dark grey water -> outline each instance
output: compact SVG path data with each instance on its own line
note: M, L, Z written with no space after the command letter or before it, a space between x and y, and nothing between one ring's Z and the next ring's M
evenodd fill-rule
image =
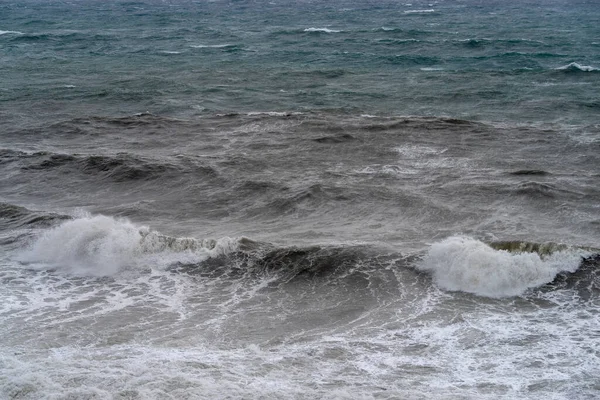
M600 394L598 249L600 236L599 14L594 2L412 2L166 2L7 2L0 4L0 350L0 397L18 399L311 398L518 398L589 399Z

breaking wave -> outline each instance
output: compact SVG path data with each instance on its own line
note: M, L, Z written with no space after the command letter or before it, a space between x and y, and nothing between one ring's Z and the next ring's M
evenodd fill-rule
M588 250L555 244L540 244L520 242L500 242L490 245L469 237L450 237L431 246L425 256L416 266L418 270L429 272L437 286L446 290L467 292L482 296L497 298L522 295L528 289L538 287L551 282L562 272L574 273L589 254Z
M575 73L578 72L596 72L600 71L600 69L590 66L582 65L578 63L574 62L570 63L570 64L556 68L554 69L558 71L559 71Z
M25 34L23 32L15 31L8 31L0 30L0 35L5 35L12 34L17 35L21 35Z
M338 33L342 31L338 30L335 30L327 28L318 28L310 27L312 28L308 28L304 29L304 32L313 33Z
M128 220L99 215L94 217L90 215L68 221L43 233L32 245L19 256L18 260L37 269L52 269L79 276L106 276L113 275L128 267L156 264L167 266L176 262L198 262L233 251L238 248L239 240L226 237L218 240L200 240L192 238L176 238L163 235L146 227L136 225Z
M433 13L436 11L433 9L417 9L413 10L407 10L403 12L406 14L424 14Z

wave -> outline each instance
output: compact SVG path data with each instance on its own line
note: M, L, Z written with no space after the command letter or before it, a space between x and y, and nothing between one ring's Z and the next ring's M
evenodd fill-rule
M250 112L243 114L239 114L231 113L226 115L230 116L241 115L246 115L251 117L254 116L258 116L281 117L288 117L294 115L301 115L304 113L300 112L277 111L256 111L254 112Z
M600 69L590 66L582 65L578 63L574 62L571 63L567 65L555 68L555 70L569 73L590 72L596 72L600 71Z
M436 11L433 9L417 9L413 10L408 10L404 11L404 14L424 14L433 13Z
M343 31L339 30L335 30L327 28L318 28L310 27L312 28L308 28L304 29L304 32L313 33L339 33Z
M332 144L343 143L356 140L357 139L353 136L347 133L343 134L342 134L330 136L325 136L314 139L312 140L318 143L328 144Z
M57 222L55 221L62 221L70 219L70 216L60 214L41 211L33 211L23 207L7 203L0 202L0 228L5 229L13 229L26 226L29 227L47 227Z
M248 206L244 211L247 216L254 216L258 215L276 217L298 213L311 212L325 212L333 204L346 203L352 200L354 196L353 192L347 188L330 185L317 184L291 188L283 185L277 185L261 186L267 193L263 193L268 195ZM248 190L248 186L242 185L239 190L243 192ZM247 182L251 188L255 187L251 182Z
M509 192L522 196L529 197L533 199L546 199L572 197L580 197L584 194L579 192L556 186L556 184L544 183L532 181L519 182L516 186L509 188ZM525 173L517 174L515 175L545 176L541 171L532 171L529 174Z
M16 35L24 35L24 33L23 32L15 31L8 31L0 30L0 35L7 35L11 34Z
M524 169L522 170L518 170L510 172L509 174L519 176L525 175L532 176L544 176L551 175L551 173L543 170L528 169Z
M529 289L538 287L553 282L558 275L564 272L573 273L578 269L585 257L593 256L589 250L554 244L535 244L523 242L499 242L491 245L469 237L450 237L431 246L425 256L416 266L418 270L430 273L438 286L445 290L466 292L487 297L498 298L522 295Z
M126 219L121 219L100 215L87 215L64 222L44 232L25 250L18 255L17 260L31 269L50 270L67 275L101 277L116 275L123 272L147 269L150 265L175 272L214 278L224 276L231 278L238 276L248 276L262 279L272 275L285 282L298 277L320 278L344 275L354 268L364 267L363 260L376 258L378 263L392 263L401 257L386 257L365 246L341 246L277 247L271 244L258 242L242 237L236 238L224 237L217 240L167 236L143 226L139 226Z
M344 278L347 284L360 284L375 271L395 269L429 273L438 287L450 291L460 291L486 297L499 298L523 295L531 289L552 290L563 288L574 288L583 293L600 293L600 250L553 243L534 243L519 241L485 243L469 237L451 237L432 245L425 254L418 253L405 255L370 245L317 245L305 247L281 247L240 237L236 238L224 237L217 240L167 236L143 226L139 226L127 220L98 215L86 215L65 221L45 231L17 256L17 260L32 269L51 270L69 275L101 277L156 268L211 278L225 278L248 277L252 279L273 279L284 283L296 279L322 279L333 281ZM6 212L23 213L23 209L14 206Z
M167 174L177 174L182 168L173 164L149 160L127 153L119 153L115 155L87 155L65 154L46 152L27 153L19 152L5 153L3 162L19 159L25 164L21 168L22 172L57 170L69 174L76 171L86 174L91 174L102 179L108 179L115 182L142 181L154 180ZM209 167L203 172L214 173Z
M240 46L233 44L221 44L209 45L200 44L196 45L190 45L190 47L195 48L217 48L215 49L224 48L237 48Z
M380 257L375 260L372 249L365 246L339 246L277 247L267 243L255 242L245 238L235 251L195 263L175 263L170 270L191 275L197 275L213 279L221 277L232 278L246 277L253 280L257 279L275 282L288 283L297 279L304 279L326 281L334 281L342 277L349 279L345 283L361 281L368 270L377 269L382 263L391 264L401 257Z
M379 56L380 59L395 65L404 65L408 66L419 65L427 65L431 66L440 64L442 60L436 56L431 56L416 54L396 54L394 55L385 55Z
M118 37L112 34L106 33L99 33L95 31L58 30L56 31L33 33L25 33L13 31L7 32L18 35L12 38L13 41L22 42L55 41L74 42L107 42L115 40L118 40Z
M68 221L43 233L30 247L19 255L18 260L36 269L50 269L77 276L108 276L113 275L131 266L143 266L156 261L163 265L169 265L175 262L198 262L236 250L241 239L224 238L217 240L200 240L192 238L176 238L163 235L146 227L136 225L125 219L117 219L103 215L93 216L88 215Z
M544 42L535 40L520 38L521 39L513 38L468 38L464 39L452 40L452 42L456 43L462 46L470 48L478 48L485 47L491 45L500 45L506 47L522 46L523 44L535 47L545 46ZM527 54L526 52L521 54Z

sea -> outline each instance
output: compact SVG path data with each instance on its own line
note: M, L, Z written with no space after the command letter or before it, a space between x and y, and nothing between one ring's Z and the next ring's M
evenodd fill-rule
M600 393L600 2L593 0L0 0L0 399L159 399L598 399Z

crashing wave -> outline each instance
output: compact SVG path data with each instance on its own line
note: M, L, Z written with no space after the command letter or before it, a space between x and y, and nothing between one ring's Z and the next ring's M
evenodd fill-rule
M522 295L527 290L552 282L560 272L576 272L582 261L582 257L589 257L593 249L578 248L554 243L542 244L523 242L497 242L489 244L467 237L450 237L431 246L425 256L416 266L418 270L429 272L438 286L448 291L461 291L476 294L481 296L497 298Z
M86 216L68 221L43 233L31 246L19 256L19 261L41 269L55 269L69 274L87 276L107 276L115 274L129 266L144 265L157 262L161 265L167 266L175 262L201 262L209 258L233 252L238 248L240 240L226 237L216 240L200 240L192 238L175 238L163 235L144 227L140 227L127 220L98 215L99 216Z

